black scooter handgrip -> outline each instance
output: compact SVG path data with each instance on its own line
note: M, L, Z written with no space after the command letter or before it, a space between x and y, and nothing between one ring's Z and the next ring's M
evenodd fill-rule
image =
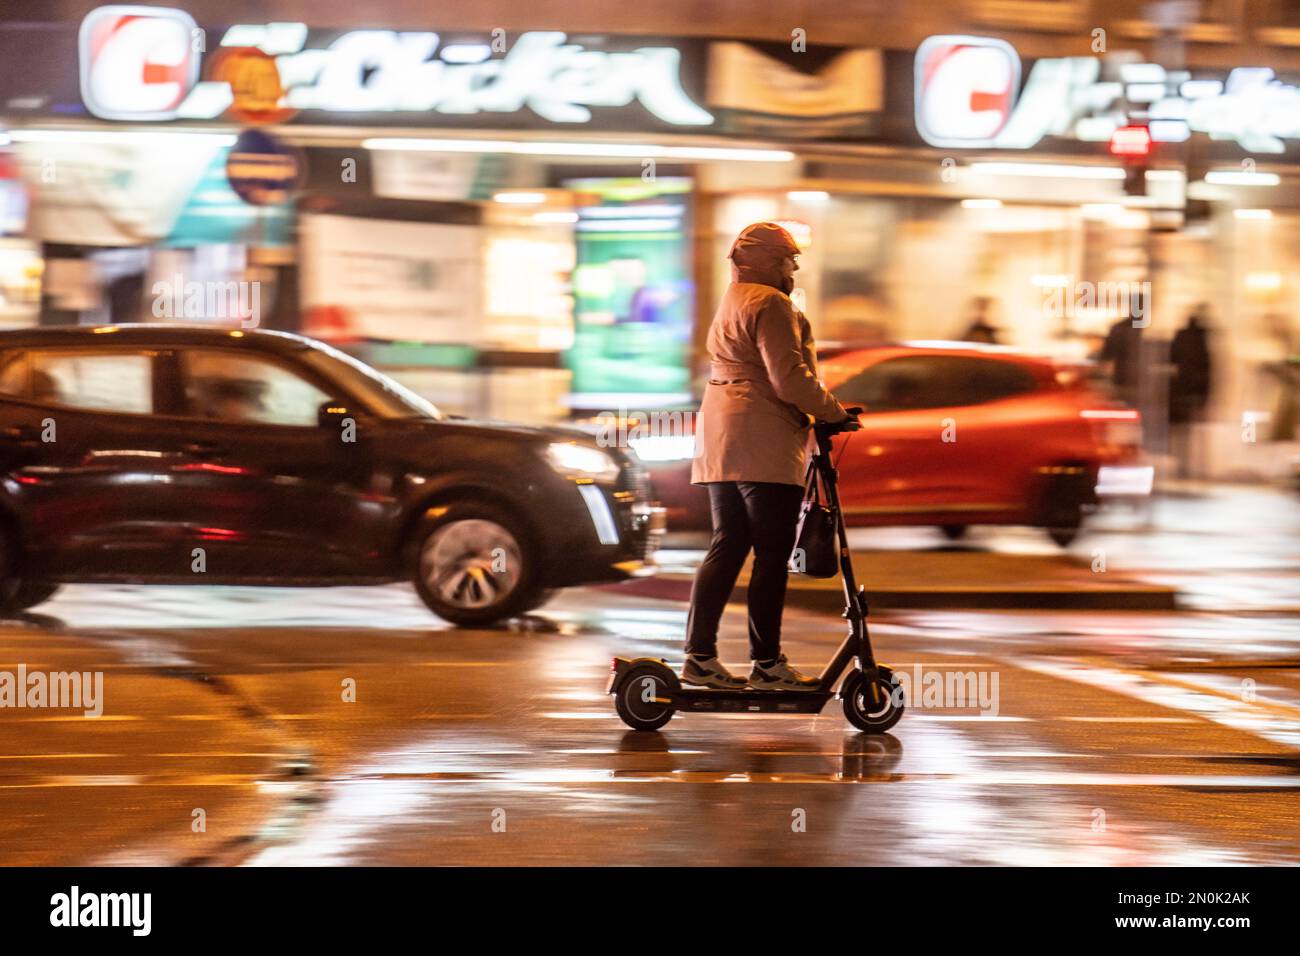
M855 431L860 430L862 426L856 417L852 417L840 422L818 422L815 426L816 430L821 434L828 437L844 432Z

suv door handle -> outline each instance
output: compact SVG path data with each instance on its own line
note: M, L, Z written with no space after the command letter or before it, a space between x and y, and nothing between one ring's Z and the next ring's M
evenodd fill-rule
M184 452L198 458L206 458L217 457L226 454L227 450L214 442L207 441L188 442L181 446Z

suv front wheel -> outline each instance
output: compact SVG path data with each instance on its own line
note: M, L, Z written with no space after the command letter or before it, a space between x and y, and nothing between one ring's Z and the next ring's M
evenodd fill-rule
M485 626L498 623L538 606L547 596L539 581L538 560L530 539L521 524L504 509L485 502L465 501L450 503L422 529L417 551L414 584L421 598L434 613L453 624L466 627Z
M60 587L56 584L22 577L14 572L21 570L21 562L11 534L0 530L0 613L16 613L38 605L50 599Z
M0 610L11 612L26 610L46 602L60 589L58 584L36 580L25 580L18 581L16 586L6 585L3 598L0 598Z

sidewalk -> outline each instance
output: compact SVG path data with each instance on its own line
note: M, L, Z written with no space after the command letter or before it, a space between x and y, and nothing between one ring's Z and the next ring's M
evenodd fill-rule
M940 608L1173 610L1177 607L1175 588L1116 573L1093 574L1088 560L1069 555L1043 556L954 549L934 551L878 550L854 550L853 564L859 584L865 585L871 608ZM662 551L660 573L654 577L611 586L621 593L688 602L695 571L703 551ZM821 612L842 612L844 600L840 578L817 579L791 574L786 598L788 605ZM739 579L733 600L744 602L750 573L748 563Z
M855 570L872 607L1119 610L1283 610L1300 608L1300 496L1267 485L1188 485L1137 510L1114 508L1095 515L1069 550L1058 549L1038 528L975 528L960 542L946 543L933 528L862 528L849 531ZM656 577L609 586L623 593L688 602L691 583L708 543L707 533L668 534ZM788 603L824 613L842 611L843 599L838 578L819 580L791 574ZM734 600L743 601L749 568L742 572Z

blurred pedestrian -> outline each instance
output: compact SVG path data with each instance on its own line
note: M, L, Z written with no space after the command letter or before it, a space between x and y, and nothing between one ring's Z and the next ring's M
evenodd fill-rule
M1125 309L1124 314L1110 327L1098 358L1111 382L1116 396L1130 406L1136 406L1138 399L1139 373L1142 344L1142 328L1136 324L1129 310Z
M810 421L847 421L848 412L820 383L809 321L790 301L799 250L791 235L777 223L760 222L743 229L730 250L732 280L711 323L706 344L711 363L697 430L698 451L692 467L692 483L705 485L709 491L713 531L710 548L693 582L682 682L699 686L798 690L816 686L817 680L790 667L780 647L780 632L790 559L802 497ZM717 658L717 626L750 550L755 556L747 591L750 653L754 663L749 679L731 673Z
M1212 383L1212 358L1209 347L1208 322L1208 303L1200 303L1190 313L1183 328L1179 329L1171 342L1169 360L1173 370L1169 380L1168 408L1172 442L1181 475L1185 476L1189 470L1193 427L1201 418L1208 402Z
M1000 344L999 331L991 322L991 316L993 300L986 296L974 297L971 303L971 320L962 337L962 341L990 344Z

